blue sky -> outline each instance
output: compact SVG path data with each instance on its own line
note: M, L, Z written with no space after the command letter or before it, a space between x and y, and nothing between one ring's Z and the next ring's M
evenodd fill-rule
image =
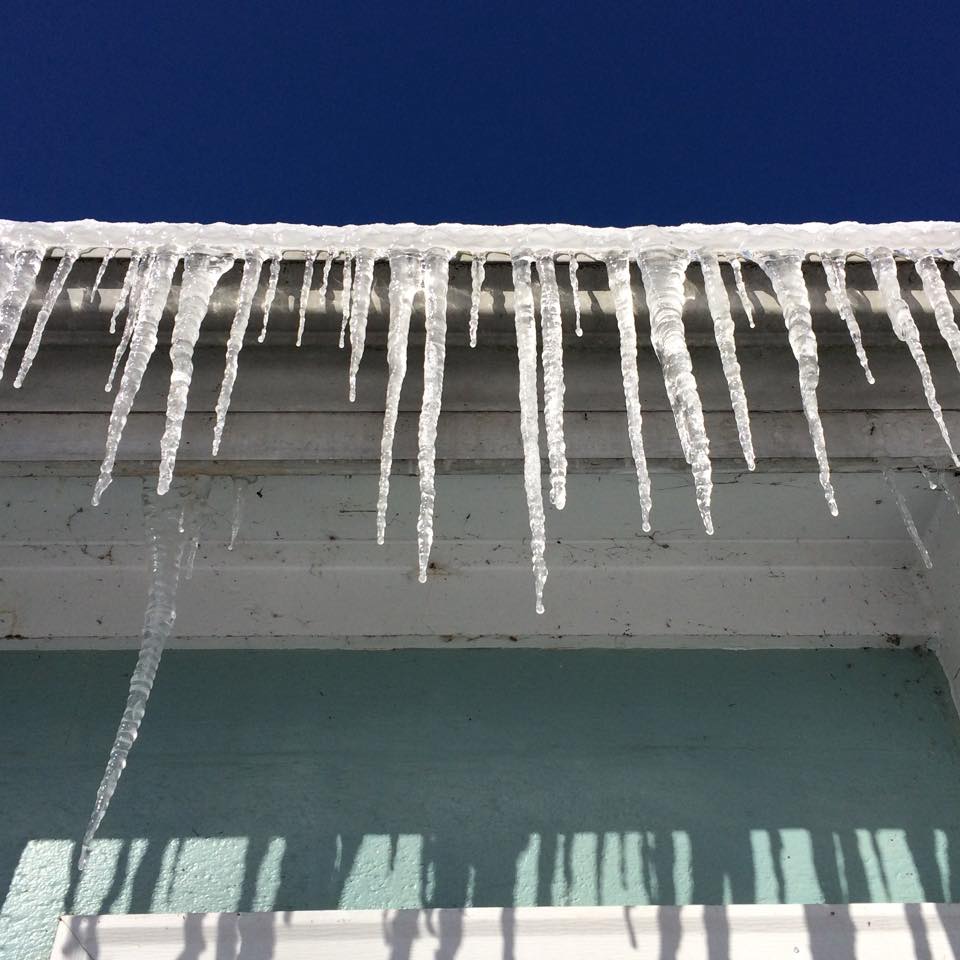
M566 222L608 224L836 219L960 219L960 3L815 3L811 2L715 3L368 3L8 3L0 69L0 217L20 219L105 219L341 223L379 221Z

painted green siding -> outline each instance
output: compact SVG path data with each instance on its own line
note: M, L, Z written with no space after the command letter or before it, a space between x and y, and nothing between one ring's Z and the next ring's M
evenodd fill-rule
M912 651L694 652L510 650L361 652L168 652L141 733L83 878L71 867L125 696L133 653L0 653L0 942L4 959L46 958L58 913L535 904L960 900L960 730L938 661Z

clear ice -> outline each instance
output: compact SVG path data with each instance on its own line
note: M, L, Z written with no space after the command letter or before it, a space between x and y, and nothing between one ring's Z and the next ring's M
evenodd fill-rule
M889 470L883 469L883 477L893 495L900 514L909 535L919 553L926 568L931 569L933 565L930 555L920 535L905 498L903 494L897 486Z
M769 278L781 307L790 345L797 362L802 403L819 468L820 481L831 515L838 516L838 510L830 477L830 469L825 440L817 399L817 389L819 381L819 364L817 342L813 328L810 304L802 270L803 254L799 252L786 252L774 254L762 254L755 258Z
M711 254L701 253L699 257L709 309L713 320L716 341L735 416L739 441L749 470L755 470L755 460L747 401L742 380L741 369L736 355L735 329L728 296L717 257Z
M919 330L903 297L899 283L896 264L891 251L886 247L866 251L895 335L906 344L920 373L925 397L955 465L960 466L960 461L955 453L937 396L930 369L921 342Z
M868 383L873 384L875 380L870 368L862 341L861 330L854 314L847 290L845 258L842 254L825 254L821 255L821 262L830 291L833 297L840 315L847 327L859 361Z
M541 479L541 467L539 443L539 406L537 392L537 345L534 304L531 279L531 261L528 256L513 257L514 309L519 375L519 397L521 433L524 461L524 482L530 526L532 564L535 584L536 614L544 613L543 592L548 573L545 561L545 521Z
M752 303L750 301L748 292L743 278L741 260L734 256L730 261L734 275L736 288L738 293L738 297L747 319L749 326L752 330L755 326Z
M315 261L317 256L317 251L306 251L304 259L303 277L299 301L299 320L295 346L300 347L305 327L307 309L312 282Z
M342 266L341 297L342 315L339 342L339 348L343 349L345 345L346 333L350 321L351 309L353 274L353 262L349 255L345 254Z
M275 254L271 259L267 286L264 297L262 308L262 324L258 339L258 343L264 343L270 315L277 291L282 258L281 254Z
M540 286L540 307L542 346L541 360L543 369L544 415L550 471L550 501L557 509L563 510L566 500L566 482L567 464L563 424L565 387L564 382L562 327L560 297L554 262L551 257L537 257L536 263Z
M102 260L100 265L90 292L89 298L91 303L93 302L99 289L107 268L109 264L116 254L116 250L110 250L107 251Z
M433 529L435 494L435 468L437 429L440 412L446 348L447 319L446 314L449 261L448 253L441 251L431 251L425 256L423 277L425 310L425 333L422 400L418 431L418 461L420 504L417 526L418 542L419 577L421 583L426 582L429 559L433 541Z
M354 402L356 398L356 383L365 345L367 323L371 297L375 259L374 252L367 250L360 250L355 258L356 270L353 285L352 303L350 313L350 331L351 349L349 371L349 401Z
M471 302L469 322L469 343L471 347L476 347L477 343L481 292L485 277L485 270L486 256L482 254L473 255L471 263Z
M958 370L960 373L960 334L946 287L936 261L932 255L920 255L915 258L915 266L920 277L924 291L933 309L938 328L950 350Z
M576 254L571 252L568 263L569 269L569 278L572 300L574 308L575 320L575 333L577 337L583 337L583 332L581 322L581 311L579 287L578 272L579 266Z
M44 257L44 250L29 248L14 251L4 247L0 252L0 378L2 378L7 356L19 327L22 314L28 300Z
M116 322L127 303L134 282L138 274L141 258L140 254L132 254L128 261L122 286L109 320L109 330L110 334L116 333Z

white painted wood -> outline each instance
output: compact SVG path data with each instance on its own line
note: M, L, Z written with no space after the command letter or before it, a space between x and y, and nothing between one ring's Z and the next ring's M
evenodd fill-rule
M315 960L319 958L348 958L352 960L583 960L631 960L658 957L668 960L906 960L947 960L956 956L960 941L960 904L859 904L839 906L819 905L754 905L667 907L469 908L461 910L339 911L245 914L140 915L61 918L50 960L81 956L94 960L173 960L187 956L199 960Z

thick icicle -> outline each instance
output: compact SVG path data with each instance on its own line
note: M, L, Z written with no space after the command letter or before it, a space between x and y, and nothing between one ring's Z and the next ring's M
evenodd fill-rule
M20 324L22 314L25 308L44 257L44 250L28 248L19 250L12 255L4 250L4 258L0 265L0 378L2 378L7 356Z
M800 390L802 402L819 467L820 482L831 514L837 516L838 510L830 477L830 469L825 440L817 402L817 388L819 380L819 367L817 342L812 323L811 309L802 269L803 254L798 252L786 252L775 254L761 254L756 259L769 278L781 307L790 345L798 364Z
M233 255L217 256L190 254L185 260L178 311L174 321L169 354L172 366L167 402L165 431L161 439L161 458L157 491L161 495L166 493L171 484L186 411L189 388L193 373L193 354L203 320L207 312L210 299L219 280L233 265Z
M755 324L752 305L750 301L747 289L743 278L742 271L741 262L739 258L733 257L730 261L734 274L735 283L741 305L745 313L750 328L754 328Z
M530 259L516 256L512 262L514 293L514 309L518 356L520 421L524 460L524 483L530 524L532 564L535 582L536 612L541 615L544 611L542 596L548 573L545 561L545 521L542 491L539 440L539 415L537 389L537 348Z
M109 264L116 254L116 250L111 249L107 251L101 262L89 295L91 304L92 303L99 289L107 268Z
M369 250L360 250L356 258L356 272L353 285L352 302L350 313L350 329L351 351L349 370L349 401L354 402L356 398L356 381L364 350L368 315L371 297L375 259L374 253Z
M701 253L699 259L703 275L709 310L713 320L715 336L735 416L740 444L749 470L755 470L755 460L747 401L736 352L735 333L728 294L722 276L718 259L714 255Z
M352 258L345 254L342 269L342 290L341 294L342 306L342 316L339 343L339 348L343 349L345 345L346 331L350 321L351 297L353 270Z
M569 254L569 280L571 288L571 294L574 308L575 320L575 332L577 337L583 337L583 332L581 322L581 311L579 291L578 272L578 261L575 253Z
M883 469L883 475L884 479L893 494L897 506L909 535L917 549L926 568L931 569L933 565L930 555L923 542L904 496L897 486L889 470Z
M606 264L609 287L613 297L619 332L621 368L629 437L636 470L644 531L650 532L650 514L652 507L651 486L644 449L642 433L642 415L639 397L639 382L637 358L637 335L628 259L623 255L609 258Z
M128 303L123 329L104 388L105 392L110 392L113 388L114 379L120 363L129 345L135 326L136 314L144 277L148 271L151 260L151 255L142 258L138 257L130 262L124 284L127 294L122 291L111 319L111 334L115 329L115 320L123 306L124 302ZM129 279L129 288L126 284Z
M377 516L377 543L384 543L393 447L401 391L407 368L408 338L413 301L421 282L422 265L418 256L411 254L397 254L390 258L390 282L389 291L390 313L387 351L388 373L382 438Z
M868 382L873 385L874 380L863 345L861 331L850 301L846 286L846 273L845 260L842 254L825 254L821 254L821 262L829 288L841 317L845 321L859 361Z
M432 251L424 259L425 334L422 402L418 431L418 462L420 505L417 525L418 539L419 581L426 582L429 557L432 546L435 493L435 466L437 429L440 412L444 369L447 321L446 313L449 261L446 252Z
M282 257L279 253L271 258L268 282L264 297L262 309L262 324L258 339L259 344L265 341L270 314L277 290Z
M932 307L939 330L949 347L959 372L960 370L960 330L955 319L952 305L937 263L933 256L927 255L915 258L915 265L922 282L923 289Z
M91 843L104 817L139 731L164 647L172 633L176 614L176 597L184 556L188 541L188 532L179 524L180 510L178 505L159 501L144 484L144 509L147 544L149 552L149 583L139 656L130 680L127 702L96 797L95 805L83 838L78 868L83 871L89 856Z
M139 254L134 253L129 260L120 292L109 321L109 332L113 335L116 331L116 322L128 300L135 280L138 274L141 258Z
M130 349L111 414L107 436L105 454L91 503L96 506L112 479L112 471L123 431L147 366L157 344L158 327L169 292L179 256L172 252L163 252L151 256L148 261L143 293L137 313L133 321Z
M238 294L237 307L231 326L226 351L225 367L216 408L216 418L212 448L212 456L217 456L219 449L238 369L238 360L242 347L252 308L252 302L258 286L264 260L263 254L252 250L245 257L242 277Z
M296 341L296 346L300 348L305 327L306 313L312 282L315 261L317 256L317 251L305 251L303 277L299 301L299 320Z
M29 342L24 352L19 370L15 378L14 387L20 388L38 352L46 324L63 288L69 273L77 259L79 250L64 250L63 255L45 293L41 307L36 318Z
M896 265L891 251L885 247L866 251L895 334L908 348L920 373L925 397L955 465L960 466L960 461L955 453L936 393L928 363L921 343L919 331L907 304L901 294Z
M542 363L544 383L544 413L551 483L550 500L559 511L565 507L567 463L564 434L564 379L561 307L554 260L548 256L537 257L537 271L540 283L540 308L542 343Z
M641 253L638 258L650 316L651 342L663 370L666 388L677 425L686 460L690 464L696 488L698 506L707 534L713 534L711 511L712 483L708 441L701 403L689 353L686 343L682 318L685 273L689 258L684 252L666 250L652 250Z
M469 322L469 343L472 348L476 348L477 342L481 292L485 277L486 254L475 254L471 262L471 304Z

